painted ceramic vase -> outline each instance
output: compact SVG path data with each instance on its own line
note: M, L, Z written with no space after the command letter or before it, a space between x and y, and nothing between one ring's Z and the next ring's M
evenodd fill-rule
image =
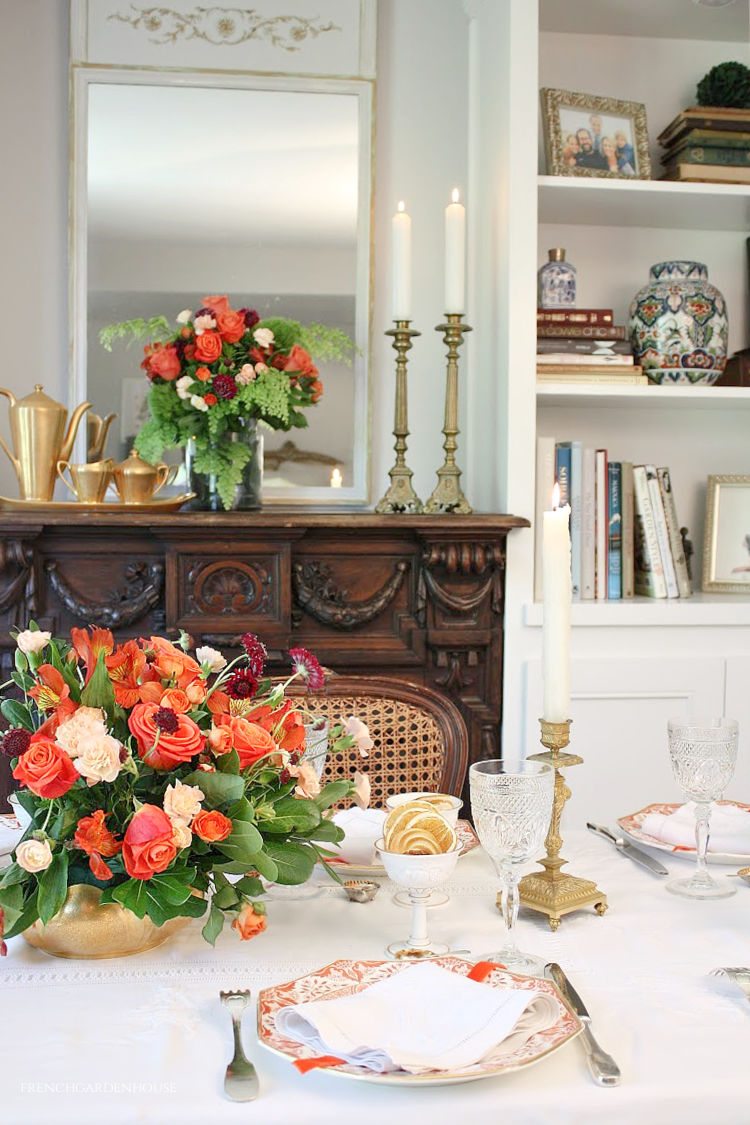
M635 360L653 383L711 384L724 372L727 354L728 323L725 299L716 287L709 283L706 265L691 261L667 261L651 266L649 283L636 294L630 306L629 332Z
M538 307L544 309L572 308L576 306L577 275L575 267L565 259L565 250L560 247L548 250L549 260L538 270Z

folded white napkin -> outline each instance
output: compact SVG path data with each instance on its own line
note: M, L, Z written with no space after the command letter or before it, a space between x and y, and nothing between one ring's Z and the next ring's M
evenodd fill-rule
M0 814L0 855L10 853L16 846L23 834L24 829L19 821L14 814Z
M400 1069L413 1073L467 1068L482 1060L492 1061L510 1053L537 1032L554 1025L560 1012L552 996L536 990L498 989L429 963L411 966L349 997L303 1003L278 1010L275 1019L277 1028L283 1035L309 1046L319 1055L331 1054L379 1073Z
M333 822L345 830L345 838L340 845L333 845L331 849L337 848L340 858L351 864L372 865L377 862L374 844L382 835L383 825L387 814L385 810L353 808L336 812L332 818Z
M714 804L711 810L708 852L718 852L740 854L750 854L750 812L731 804ZM689 801L670 814L649 813L640 825L643 832L666 843L682 847L695 847L695 804Z

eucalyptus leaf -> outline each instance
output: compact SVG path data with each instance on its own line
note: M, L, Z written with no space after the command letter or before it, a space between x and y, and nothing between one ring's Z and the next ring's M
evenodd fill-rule
M251 824L243 820L235 820L233 830L229 837L216 845L217 849L230 859L247 863L248 868L255 866L255 857L260 851L263 845L263 838L256 828Z
M315 803L320 810L326 809L338 801L350 795L353 788L351 781L338 780L325 785L320 794L313 799Z
M312 801L288 796L277 802L274 807L275 818L264 821L263 826L264 832L286 835L295 831L302 833L309 833L321 823L321 815L318 806Z
M277 874L274 881L283 885L297 885L306 881L312 873L317 859L315 852L308 845L287 841L267 841L265 846L268 855L273 861L277 869Z
M205 803L210 809L237 800L243 795L245 787L245 779L238 775L227 773L195 770L183 779L185 784L198 786L204 794Z
M34 729L34 725L28 708L18 701L13 699L5 699L0 705L0 710L4 716L13 727L22 727L31 733Z
M10 925L6 925L4 933L4 937L8 939L21 933L35 922L39 916L38 909L38 888L34 887L33 891L29 898L24 902L20 916Z
M213 946L224 925L225 917L223 911L216 906L212 904L208 919L202 930L202 937Z
M271 857L268 853L268 847L266 844L264 848L253 857L253 866L264 879L273 882L277 881L278 869L276 862Z

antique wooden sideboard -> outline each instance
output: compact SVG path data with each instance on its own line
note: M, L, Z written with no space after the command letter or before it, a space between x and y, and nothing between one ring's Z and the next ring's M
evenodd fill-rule
M5 679L14 659L11 630L25 627L30 617L54 633L67 635L69 627L96 624L111 628L117 639L159 633L174 637L181 627L200 642L230 651L245 631L257 632L268 646L275 669L284 669L286 649L295 644L310 648L324 665L353 674L378 672L432 685L450 696L460 706L470 733L470 761L498 754L502 702L503 618L506 537L513 528L528 526L524 519L503 515L379 517L375 514L275 509L246 515L195 512L171 515L36 511L0 516L0 656Z

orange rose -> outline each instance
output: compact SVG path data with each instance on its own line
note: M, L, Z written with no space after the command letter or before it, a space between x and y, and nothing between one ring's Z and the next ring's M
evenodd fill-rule
M245 330L245 319L242 313L230 309L222 313L217 313L217 326L222 339L226 342L231 344L239 341L244 334Z
M262 932L266 929L266 918L265 914L256 914L252 904L245 904L232 923L232 927L238 932L242 940L246 940Z
M177 351L174 345L157 346L149 358L149 369L152 374L160 377L166 381L172 381L180 375L181 369L181 362Z
M217 405L218 399L216 395L210 392L203 396L204 398L204 402L209 406Z
M279 747L268 731L259 725L239 716L220 715L215 717L216 727L230 730L232 741L232 747L238 752L240 769L244 770L266 755L278 751Z
M218 810L211 811L201 810L193 819L190 826L192 832L198 835L206 843L219 842L225 839L231 834L233 827L232 821Z
M131 877L147 881L155 874L165 871L175 858L177 851L173 838L173 824L163 810L153 805L144 804L135 814L126 831L122 847L123 860L126 871Z
M133 709L128 719L128 725L137 742L138 754L146 764L157 770L167 770L187 761L204 749L206 739L194 721L188 715L171 712L174 717L170 722L175 729L166 729L157 725L156 716L161 709L160 703L139 703Z
M318 374L318 370L307 351L296 343L291 349L288 357L285 362L284 370L307 376L314 376Z
M222 315L231 311L227 295L210 295L203 298L203 307L211 309L216 316Z
M211 363L217 360L221 354L223 345L221 337L216 331L204 331L196 340L195 349L195 358L204 363Z
M187 694L182 690L178 688L171 688L163 692L159 701L160 706L172 709L179 714L185 714L190 710L191 704Z
M321 380L316 380L310 385L311 401L313 404L317 403L322 396L323 390L323 386Z
M12 776L39 797L48 798L60 797L67 792L80 777L70 757L57 743L46 737L39 737L30 743L29 748L20 757Z
M212 377L212 373L206 366L199 366L196 370L194 374L197 379L202 382L208 382Z

